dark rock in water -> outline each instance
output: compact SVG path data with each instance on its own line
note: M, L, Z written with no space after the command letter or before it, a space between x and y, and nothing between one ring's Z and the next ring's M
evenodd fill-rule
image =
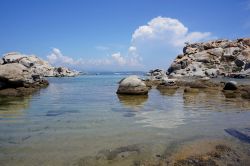
M195 88L186 87L184 90L185 93L198 93L199 91L199 89Z
M237 93L234 92L236 91L226 90L228 91L223 91L224 96L227 98L236 98L237 97Z
M136 152L134 153L139 153L141 152L141 148L137 145L127 145L129 146L125 146L117 148L113 150L104 150L98 153L104 154L102 155L106 156L107 160L113 160L119 155L123 153L131 153Z
M225 129L225 133L226 132L232 136L239 139L240 140L244 142L250 143L250 134L249 130L245 130L245 133L239 131L235 129L229 128L230 129Z
M245 62L244 64L244 61L237 59L234 61L237 66L240 67L244 66Z
M250 63L246 63L244 69L244 70L248 70L250 67Z
M237 90L237 82L233 81L230 81L226 83L223 89L226 90Z

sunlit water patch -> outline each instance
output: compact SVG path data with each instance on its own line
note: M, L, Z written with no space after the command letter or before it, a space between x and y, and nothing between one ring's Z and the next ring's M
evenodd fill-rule
M143 153L138 156L145 157L152 153L145 153L149 150L157 154L164 151L164 147L168 147L179 142L196 138L208 138L212 137L238 140L231 135L236 135L233 129L240 131L250 127L250 105L248 100L234 101L237 99L226 99L220 91L203 91L193 94L183 94L183 89L162 91L155 89L150 90L148 96L122 96L115 93L117 89L118 82L123 76L119 74L114 75L102 75L82 76L74 78L49 78L50 86L31 96L23 98L1 98L0 111L0 165L73 165L86 156L94 156L112 149L117 149L107 154L112 156L115 152L126 156L127 153L136 154L140 151L130 146L134 145L142 148ZM122 152L127 150L130 152Z

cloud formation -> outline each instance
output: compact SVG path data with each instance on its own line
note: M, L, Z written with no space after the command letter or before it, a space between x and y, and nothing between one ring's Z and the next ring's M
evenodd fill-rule
M138 57L143 58L143 64L146 66L159 67L163 66L164 67L168 65L175 57L179 53L181 53L182 49L186 42L196 42L210 39L214 38L210 32L189 32L188 28L181 22L177 19L159 16L151 20L145 25L140 26L133 32L131 40L131 46L127 49L130 53Z
M127 62L123 56L122 56L120 52L116 53L115 53L110 56L120 65L125 65Z
M138 27L134 32L132 36L132 44L135 44L139 42L144 42L154 40L152 41L157 41L166 42L164 43L175 47L183 47L185 42L194 42L202 40L211 37L211 33L209 32L188 32L188 28L183 25L179 20L171 18L158 16L150 21L145 25Z
M66 56L64 56L58 48L53 48L51 52L47 57L48 61L52 64L63 64L74 65L78 63L78 62L74 60L70 57Z
M72 66L74 67L77 66L84 69L86 67L90 66L95 68L95 66L103 66L108 68L119 67L126 67L129 71L130 67L140 68L144 67L149 68L154 68L158 67L166 69L179 52L180 54L185 42L196 42L213 38L210 32L189 32L188 28L181 22L177 19L159 16L151 20L145 25L139 26L133 33L131 39L131 43L126 52L115 51L112 54L110 47L102 46L94 47L98 50L103 51L109 51L110 55L94 59L74 59L68 56L63 55L61 51L57 48L53 48L51 52L47 57L49 62L55 65Z
M98 59L86 59L88 60L80 59L74 59L68 56L63 55L60 49L56 48L54 48L50 51L52 52L47 56L47 59L51 64L59 66L63 66L74 67L83 68L91 66L108 66L112 65L121 66L136 66L140 65L138 57L134 55L128 56L124 56L119 52L113 54L107 57Z

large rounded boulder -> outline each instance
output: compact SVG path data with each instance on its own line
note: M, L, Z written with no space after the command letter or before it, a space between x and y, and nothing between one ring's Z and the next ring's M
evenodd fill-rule
M123 79L119 82L119 87L117 91L117 94L121 94L138 95L144 95L148 94L148 92L149 88L146 85L138 76L133 75L128 77L127 77Z

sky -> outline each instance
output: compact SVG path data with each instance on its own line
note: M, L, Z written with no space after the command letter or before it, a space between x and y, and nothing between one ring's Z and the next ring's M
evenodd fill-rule
M197 42L218 39L235 39L245 37L250 37L250 0L212 0L208 1L186 0L0 0L0 55L15 51L27 55L36 55L56 66L66 66L75 69L85 71L145 71L157 68L167 69L175 57L181 53L185 42Z

